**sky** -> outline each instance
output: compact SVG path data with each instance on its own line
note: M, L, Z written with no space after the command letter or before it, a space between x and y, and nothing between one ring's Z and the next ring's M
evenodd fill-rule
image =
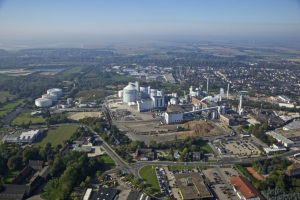
M300 0L49 0L0 0L0 46L11 45L27 46L39 44L62 43L67 44L109 41L121 41L143 39L158 39L179 38L208 39L273 39L277 40L300 39Z

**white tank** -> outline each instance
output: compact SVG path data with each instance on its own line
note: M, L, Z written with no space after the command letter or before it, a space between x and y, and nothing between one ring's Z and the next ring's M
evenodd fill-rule
M35 100L35 105L38 107L47 107L52 105L52 100L51 99L43 98L39 98Z
M51 101L56 101L57 99L57 95L50 93L52 94L46 94L42 95L42 98L49 99L53 100Z
M129 85L124 88L123 91L123 102L127 103L132 102L136 102L137 100L137 91L135 85L131 83L129 83Z
M118 96L119 98L123 98L123 90L119 90L118 92Z
M62 89L58 88L51 88L53 89L48 89L47 91L47 95L48 94L58 95L56 96L59 97L62 95Z

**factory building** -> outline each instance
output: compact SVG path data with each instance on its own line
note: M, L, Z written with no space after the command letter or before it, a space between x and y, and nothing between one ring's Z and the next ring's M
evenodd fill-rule
M183 113L178 111L174 111L172 112L165 112L165 120L166 124L168 124L179 123L183 121Z
M31 144L35 142L41 135L44 132L41 130L32 130L28 131L18 131L13 134L7 136L5 142L10 143L27 144Z
M136 83L129 82L129 83L124 89L119 91L118 94L119 98L123 98L122 99L124 103L132 104L136 104L137 106L138 111L143 112L143 111L147 111L158 108L161 108L165 107L165 102L164 91L159 90L155 89L151 89L151 87L141 87L139 86L139 82L134 82Z

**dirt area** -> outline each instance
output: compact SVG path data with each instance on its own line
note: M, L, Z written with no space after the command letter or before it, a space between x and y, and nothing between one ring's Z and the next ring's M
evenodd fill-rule
M247 170L255 179L260 180L264 180L264 178L259 174L251 167L248 167L246 168Z
M71 112L73 113L69 113L69 118L73 120L77 120L75 121L82 119L90 117L100 117L98 118L102 117L102 113L100 112Z
M182 126L186 131L180 132L179 135L180 136L184 138L184 137L189 136L204 136L219 135L224 134L225 131L222 130L212 122L205 122L204 120L200 120L198 121L191 121L184 124Z

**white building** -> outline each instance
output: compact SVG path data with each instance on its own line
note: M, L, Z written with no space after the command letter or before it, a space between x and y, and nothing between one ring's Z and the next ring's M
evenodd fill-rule
M273 131L269 131L271 132L266 132L267 135L269 135L275 139L279 142L283 144L285 147L289 147L294 146L294 142L291 140L282 135L277 133Z
M41 130L32 130L28 131L19 131L13 134L7 136L6 140L5 141L9 143L20 143L31 144L36 141L36 140L40 135L43 131Z
M264 151L268 154L283 152L287 150L286 148L275 144L272 145L272 146L265 148L264 147Z
M153 109L154 105L153 107L153 103L152 99L145 99L141 100L137 102L138 110L139 112L148 111L152 109Z
M172 112L165 112L165 122L168 124L179 123L183 121L183 113L176 111Z

